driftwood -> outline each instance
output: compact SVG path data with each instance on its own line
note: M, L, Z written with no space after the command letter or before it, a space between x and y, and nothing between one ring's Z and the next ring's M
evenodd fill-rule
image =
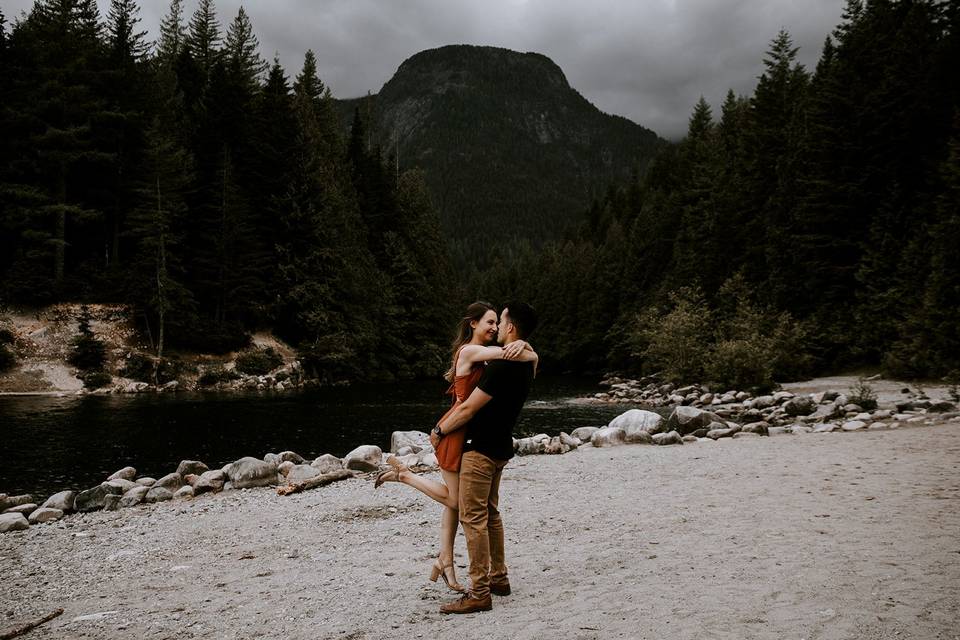
M327 474L322 474L316 477L299 482L292 482L277 488L277 495L287 495L323 486L338 481L353 477L354 474L348 470L341 469Z
M7 640L23 634L63 614L64 610L62 608L54 611L39 619L32 621L6 632L0 633L0 640Z

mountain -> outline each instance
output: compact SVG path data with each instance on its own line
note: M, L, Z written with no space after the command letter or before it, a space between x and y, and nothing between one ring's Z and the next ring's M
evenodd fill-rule
M663 142L655 133L627 119L603 113L570 86L562 70L546 56L491 47L453 45L421 52L404 61L378 94L339 102L338 108L348 127L357 108L368 125L370 144L380 146L384 156L392 156L400 168L421 166L441 214L442 223L457 264L483 266L494 247L508 248L526 240L535 245L558 236L582 219L585 209L614 182L621 181L635 171L642 172Z

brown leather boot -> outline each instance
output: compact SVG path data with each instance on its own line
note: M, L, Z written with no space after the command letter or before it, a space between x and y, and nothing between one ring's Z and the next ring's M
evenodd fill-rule
M503 581L491 583L490 586L490 593L497 596L507 596L511 594L511 589L510 585L509 580L503 580Z
M493 608L491 598L488 594L485 598L474 598L470 593L462 597L458 600L441 606L440 613L447 614L464 614L482 611L489 611Z

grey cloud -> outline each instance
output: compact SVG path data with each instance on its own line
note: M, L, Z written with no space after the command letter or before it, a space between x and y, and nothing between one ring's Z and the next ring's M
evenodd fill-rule
M337 97L352 97L378 91L404 60L419 51L448 44L483 44L546 54L563 69L571 85L603 111L625 116L671 139L683 135L691 109L701 94L713 105L716 114L728 89L748 95L762 71L762 55L780 28L788 29L800 51L800 61L813 68L825 37L841 18L842 0L513 0L250 0L219 0L216 8L225 29L242 3L251 17L264 59L271 60L276 52L290 77L297 74L308 47L317 54L321 77ZM143 24L153 38L168 4L165 0L141 0ZM4 12L10 20L31 4L28 0L3 0ZM188 0L186 10L188 18L197 2ZM107 11L109 0L99 0L102 13Z

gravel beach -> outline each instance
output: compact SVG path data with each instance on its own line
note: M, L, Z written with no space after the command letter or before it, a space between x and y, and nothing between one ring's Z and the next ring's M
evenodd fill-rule
M493 612L442 617L437 608L453 594L426 580L436 544L439 507L405 485L389 484L375 491L371 480L356 479L281 498L269 489L252 489L109 512L86 514L0 536L0 633L62 607L65 614L23 636L27 638L455 638L638 638L955 639L960 630L960 422L883 431L728 439L669 447L635 445L600 449L587 446L565 455L515 458L505 472L501 493L513 595L495 599ZM457 542L458 577L467 580L463 534Z

